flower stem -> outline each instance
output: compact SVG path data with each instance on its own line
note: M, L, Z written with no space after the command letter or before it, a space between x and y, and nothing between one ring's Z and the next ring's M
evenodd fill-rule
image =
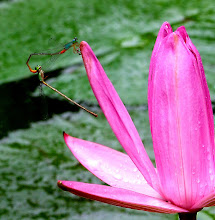
M179 213L179 219L182 220L196 220L197 212L193 213Z

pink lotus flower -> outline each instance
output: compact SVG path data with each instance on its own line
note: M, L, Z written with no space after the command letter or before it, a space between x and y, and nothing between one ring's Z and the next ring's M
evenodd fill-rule
M75 138L64 133L65 142L79 162L97 177L109 185L109 186L70 181L58 181L58 186L62 189L83 197L123 207L161 213L185 213L179 217L187 216L192 212L195 220L196 212L207 206L215 206L215 177L214 148L214 126L212 109L209 92L200 56L197 50L191 41L183 26L172 32L171 26L165 21L160 30L153 51L150 64L148 94L149 116L157 169L153 165L146 152L140 137L126 109L95 55L87 43L82 41L80 47L87 74L93 91L115 135L127 153L125 154L99 144Z

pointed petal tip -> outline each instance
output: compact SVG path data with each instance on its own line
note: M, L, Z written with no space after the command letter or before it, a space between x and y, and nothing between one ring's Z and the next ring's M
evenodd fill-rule
M80 46L80 48L81 52L84 47L89 47L89 44L85 41L81 41Z
M160 37L164 38L165 37L169 34L172 33L172 29L170 24L166 21L162 24L162 25L159 32Z
M186 28L184 26L180 26L175 32L177 34L181 36L185 43L187 43L187 40L189 37L187 33Z
M58 180L57 185L59 188L65 191L67 191L67 189L68 188L64 187L63 182L62 180Z
M74 139L75 138L71 136L64 132L64 136L63 134L64 140L66 144L69 148L71 151L71 147L70 147Z
M179 27L178 27L176 31L183 32L187 34L187 32L185 26L181 26Z
M72 181L60 180L58 180L57 185L59 188L65 191L71 192L69 191L71 191L70 187L72 187L72 183L74 183Z
M85 41L81 41L80 44L80 46L88 45L89 44Z
M93 51L87 42L83 41L80 44L80 49L82 56L83 62L85 66L86 72L88 76L91 86L92 87L91 77L90 76L94 75L94 76L98 74L98 71L101 71L101 69L103 70ZM95 92L94 93L95 95Z
M65 142L69 136L66 132L63 131L63 135Z
M64 140L66 144L72 152L73 152L71 147L75 138L71 136L64 132L64 136L63 134Z
M158 34L154 47L152 54L150 65L150 70L152 66L153 64L154 66L154 59L156 56L158 50L163 40L169 35L173 33L171 25L166 21L161 25L159 32L158 33ZM149 79L151 78L150 76Z
M60 186L61 186L62 182L61 180L58 180L57 185Z
M162 27L168 25L166 26L170 26L169 22L166 21L162 24L161 29Z

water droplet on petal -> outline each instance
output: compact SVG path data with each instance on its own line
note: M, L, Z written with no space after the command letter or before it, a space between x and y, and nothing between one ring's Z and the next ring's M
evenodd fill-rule
M209 153L207 156L208 161L209 160L211 159L211 155Z
M135 182L137 183L135 184L141 184L141 181L139 180Z
M114 174L114 178L119 180L123 178L122 177L120 174Z
M137 172L137 168L134 168L133 171L136 172Z

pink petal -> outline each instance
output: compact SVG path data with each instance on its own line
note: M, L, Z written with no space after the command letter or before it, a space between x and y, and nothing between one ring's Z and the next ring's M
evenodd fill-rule
M153 186L153 188L158 189L158 182L157 175L155 171L154 167L147 154L137 131L126 109L117 93L114 88L112 84L106 75L101 65L92 50L86 42L82 41L80 47L85 67L89 80L90 84L95 95L101 108L118 140L134 163L140 171L150 186Z
M162 199L162 197L150 186L148 184L142 175L138 170L129 157L125 154L104 146L99 144L74 138L64 133L64 138L67 145L70 149L79 162L87 169L96 176L103 181L108 184L115 187L126 189L137 192L154 197Z
M58 186L62 189L70 192L76 195L90 199L95 200L113 205L134 209L147 211L151 212L166 213L171 213L188 212L187 210L180 208L162 200L153 198L149 196L147 196L131 191L123 189L101 185L84 183L80 182L66 181L58 181Z
M215 206L215 192L213 192L209 194L195 203L195 204L192 208L192 209L196 209L200 208L199 209L203 207L206 207Z
M210 136L211 148L215 149L214 148L214 120L212 106L209 90L208 86L207 85L206 78L200 54L199 53L195 46L192 42L188 35L184 26L177 28L177 33L183 36L186 45L192 53L196 59L199 71L199 75L201 82L201 84L204 95L207 112L208 121L210 133ZM214 159L214 154L213 157ZM215 163L214 164L215 166Z
M152 112L151 108L152 106L151 101L154 99L152 98L153 92L153 85L152 81L154 76L154 63L157 55L157 51L158 51L162 42L165 37L171 33L172 33L172 29L169 23L168 22L164 22L161 27L158 34L154 47L151 58L149 72L148 89L148 110L149 114L150 128L152 124L151 119L152 121Z
M213 191L214 181L214 158L213 156L214 142L211 135L213 134L212 117L212 110L208 100L209 96L207 85L204 77L204 73L198 60L191 44L187 45L187 35L184 29L179 29L174 33L170 33L161 40L160 44L152 58L149 81L149 111L155 156L158 171L161 182L163 193L167 200L181 207L189 209L199 200Z

